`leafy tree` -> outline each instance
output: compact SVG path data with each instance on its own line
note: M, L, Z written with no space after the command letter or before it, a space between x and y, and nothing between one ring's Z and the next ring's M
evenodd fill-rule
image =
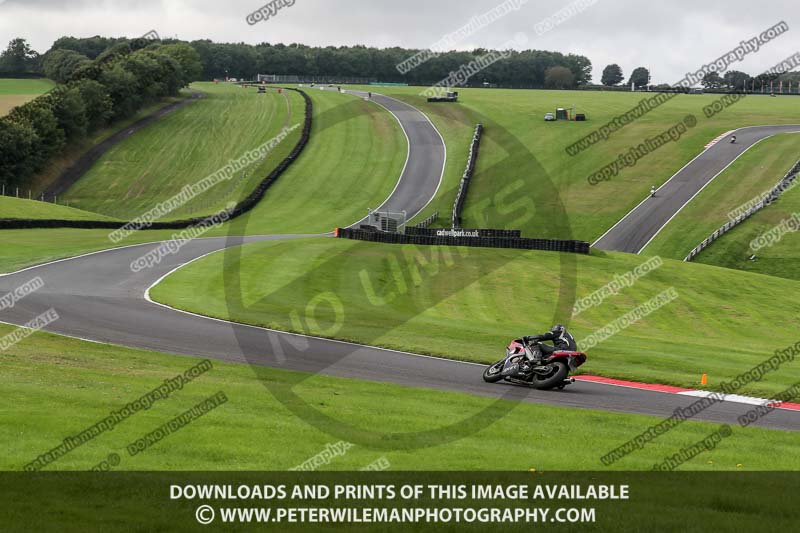
M113 102L106 89L100 82L93 80L81 80L74 85L80 93L86 109L87 125L89 131L93 131L104 125L113 115Z
M95 59L103 52L123 39L107 38L97 36L89 38L84 38L80 39L72 37L63 37L55 41L50 50L60 49L71 50L81 54L91 59Z
M120 63L123 68L134 75L135 84L132 93L146 101L150 101L164 94L163 88L155 87L155 84L161 81L161 67L158 62L152 54L146 51L139 51L126 56Z
M38 65L38 53L33 50L24 38L15 38L8 43L7 49L0 54L0 73L13 76L22 76L36 72Z
M558 89L566 89L574 87L575 83L575 77L570 69L562 66L555 66L547 69L545 73L545 86L549 88Z
M565 57L566 65L572 72L575 78L575 84L579 86L591 83L592 64L590 60L584 56L569 54Z
M772 83L774 89L776 85L775 82L782 74L761 74L755 77L755 90L760 91L763 85L765 91L770 91L770 86Z
M192 82L200 80L203 72L203 64L200 55L195 48L185 43L179 43L161 46L158 50L161 53L165 54L175 60L179 64L182 74L182 82L181 86L187 86Z
M72 50L62 49L56 49L50 51L43 56L42 65L44 75L54 81L59 83L63 83L70 79L81 67L86 67L92 62L88 57Z
M173 41L168 44L156 45L157 49L170 49L174 44L176 53L168 52L180 65L187 82L203 79L233 77L241 79L254 79L257 74L367 78L383 81L406 82L412 84L434 84L490 51L483 49L444 52L430 57L404 75L397 70L398 65L421 51L395 47L383 49L368 47L362 45L314 47L296 43L261 43L255 46L242 43L214 43L209 40L198 40L187 44L198 54L193 58L189 57L184 43ZM545 87L545 70L559 65L568 68L574 76L574 86L590 83L592 65L588 58L579 55L537 50L511 51L508 57L496 62L468 80L467 84L480 85L483 81L514 87ZM74 49L91 57L93 53L103 62L108 57L119 57L121 49L132 44L126 42L109 40L107 49L97 51L98 39L83 40L65 37L56 42L60 47ZM202 70L198 76L196 60L199 60ZM154 45L150 44L145 49L152 50Z
M120 65L117 65L112 68L106 69L101 73L98 81L104 86L113 104L113 113L112 118L117 119L127 117L133 114L138 108L141 98L134 93L138 85L135 75L124 68Z
M784 84L788 83L792 83L793 87L800 83L800 72L786 72L788 73L781 74L778 79L784 82Z
M0 120L0 182L8 187L20 185L26 182L27 178L33 173L32 163L36 134L29 123L15 121L5 117Z
M648 69L644 67L637 67L632 73L627 85L630 85L633 83L636 88L639 88L648 86L650 82L650 74Z
M730 90L740 90L745 86L749 87L751 77L747 74L740 71L733 70L725 72L723 79L723 85Z
M52 107L52 100L46 96L35 99L23 105L12 109L8 116L10 120L22 124L28 124L36 134L32 153L29 158L30 168L34 172L41 170L51 157L62 149L65 143L65 133L60 127Z
M47 74L61 83L54 90L12 110L7 116L0 118L0 182L24 186L36 173L41 171L68 143L76 141L113 119L119 119L132 115L145 104L167 95L177 95L179 91L191 78L186 76L181 63L186 64L191 76L196 76L202 68L197 51L185 43L165 46L143 39L131 41L117 41L98 53L94 61L70 48L50 50L45 59ZM248 60L248 52L231 54L240 64ZM82 40L62 41L81 49ZM12 43L16 50L20 43ZM251 46L249 54L256 54Z
M182 67L178 61L172 57L164 54L158 53L153 56L159 65L159 82L162 86L161 92L157 93L157 97L168 96L177 96L181 88L187 85Z
M618 64L611 64L606 66L602 73L601 82L603 85L610 86L616 86L624 80L623 72L621 68Z
M718 73L714 72L710 72L705 74L701 82L702 86L706 89L718 89L722 86L723 82L722 77Z
M87 115L87 108L80 91L78 87L73 87L67 90L59 92L56 96L53 96L54 101L53 112L58 122L58 126L63 130L66 138L72 141L85 137L88 129L89 121Z

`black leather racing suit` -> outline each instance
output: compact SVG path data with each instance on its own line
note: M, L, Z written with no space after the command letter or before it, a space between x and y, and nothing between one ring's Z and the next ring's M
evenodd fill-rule
M556 328L546 333L539 335L525 338L526 341L553 341L554 347L544 344L540 344L539 347L543 356L547 356L557 351L577 351L577 344L574 338L564 327Z

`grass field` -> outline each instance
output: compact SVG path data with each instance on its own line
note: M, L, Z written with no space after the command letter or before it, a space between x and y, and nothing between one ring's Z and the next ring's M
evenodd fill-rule
M52 81L45 79L0 79L0 116L7 114L12 108L23 104L39 95L48 91L56 85Z
M757 250L751 248L751 242L787 221L800 218L800 187L794 187L786 192L779 200L756 214L743 224L722 237L698 256L696 262L721 266L749 272L800 280L800 233L795 231L782 234L780 240L774 244ZM756 255L756 260L749 260L751 255ZM794 296L787 294L784 298Z
M281 471L300 464L340 439L355 444L345 455L336 458L322 470L356 470L384 456L395 470L497 470L497 462L491 459L500 450L515 462L504 464L504 470L605 470L599 458L656 422L657 418L490 400L474 396L215 362L213 368L145 410L139 412L48 466L45 470L88 470L116 452L121 459L118 470L154 470L177 471L236 470ZM0 470L18 470L41 454L59 445L65 437L77 434L200 362L196 359L97 344L39 333L3 353L3 393L15 402L0 407L0 437L5 444ZM796 435L787 432L735 428L733 435L714 450L701 455L680 467L684 470L797 470ZM620 470L643 470L717 429L717 424L686 422L611 467ZM125 454L125 446L221 390L229 401L135 457ZM298 417L295 409L275 399L292 390L304 403L350 428L345 435ZM442 442L424 432L453 424ZM538 446L533 454L534 443L559 442L558 446ZM0 335L7 335L13 328L0 324ZM490 423L476 414L498 418Z
M728 213L737 207L761 195L772 188L778 181L800 157L800 134L782 134L765 139L751 148L710 184L665 227L643 252L647 255L659 255L675 259L682 259L697 245L717 229L729 221Z
M85 153L91 148L107 139L118 132L126 129L136 122L166 106L189 97L191 93L182 90L177 97L164 98L159 101L146 106L130 117L97 130L87 137L65 148L62 154L55 158L38 174L32 178L31 188L35 194L40 194L51 184L68 168L72 165Z
M320 233L332 231L334 227L352 224L366 216L368 208L378 207L391 193L402 171L407 152L407 142L397 120L383 108L359 98L330 91L306 89L314 103L314 123L310 141L300 158L285 172L254 210L231 223L231 228L220 229L218 233L262 234L279 233Z
M214 173L226 165L231 158L238 158L273 138L285 127L303 123L302 97L294 93L277 94L276 90L260 96L253 90L227 84L200 83L193 86L207 94L205 98L179 110L125 140L108 151L65 195L65 200L76 207L125 219L133 218L178 193L184 186L192 184ZM201 212L212 213L224 207L227 202L239 200L251 192L259 181L289 152L299 137L300 131L295 129L276 149L260 162L235 175L231 180L194 199L184 207L174 211L167 218L182 218Z
M385 245L328 239L316 239L287 242L250 244L238 252L217 253L187 266L167 278L150 293L158 301L206 315L274 328L340 338L367 344L487 363L498 359L509 339L546 330L555 322L568 323L580 344L592 333L673 286L680 298L589 350L589 362L581 370L606 376L697 387L702 373L708 373L710 388L766 360L775 351L799 341L792 322L798 315L800 303L786 296L798 292L797 282L700 265L669 261L615 296L569 320L574 300L568 297L571 285L580 299L645 261L629 254L561 255L553 253L471 248L460 251L423 247ZM746 393L767 395L782 390L800 378L800 369L789 366L747 387ZM341 304L317 304L311 314L315 327L298 328L295 316L309 316L309 303L323 294ZM756 331L770 331L768 338L752 334ZM555 304L560 292L565 297L562 304Z
M430 116L446 140L448 147L448 171L441 192L441 202L434 202L421 217L436 209L449 214L464 165L470 136L476 122L483 121L486 127L481 154L465 208L464 227L502 227L518 222L507 213L496 213L487 219L484 211L507 186L512 193L520 190L534 197L536 216L519 225L525 235L541 237L564 237L568 235L540 235L545 220L561 211L551 206L561 201L575 238L592 242L644 198L652 185L660 185L700 152L708 141L731 129L751 125L795 123L795 99L788 97L773 98L754 96L743 100L709 120L704 117L701 109L715 100L715 95L680 95L574 157L565 152L566 147L618 115L632 108L648 94L640 93L580 91L538 91L487 89L461 89L458 104L428 104L417 87L382 87L371 89L413 104ZM588 184L587 177L648 137L653 137L689 115L697 116L697 124L677 142L667 144L605 183L594 186ZM587 122L543 122L544 113L575 104L576 112L587 114Z
M380 87L379 91L412 103L429 115L449 145L445 180L438 196L419 218L439 209L443 222L448 221L456 189L465 163L469 141L475 123L482 120L487 128L476 177L467 202L464 225L520 227L529 236L560 237L567 233L576 238L592 241L635 205L653 184L659 184L700 151L707 141L730 128L751 124L791 122L790 98L747 98L710 121L701 118L698 125L679 141L665 146L609 182L591 188L584 178L641 137L660 131L689 112L701 115L702 107L714 99L709 95L679 96L602 142L573 158L564 153L564 147L615 114L630 108L641 98L641 94L546 91L464 90L461 104L427 104L415 88ZM387 196L402 168L405 141L394 119L374 105L344 94L310 90L318 114L314 134L304 154L249 216L237 222L234 233L320 232L351 223ZM567 100L574 100L577 110L588 113L588 123L544 123L539 116ZM553 200L560 195L568 217L558 217L559 225L552 224ZM310 195L327 199L317 204L313 216L304 216ZM54 248L47 257L69 254L58 249L60 239L54 239ZM87 250L103 245L87 236ZM532 163L525 149L530 151L542 166ZM152 135L146 129L135 137ZM514 155L510 159L505 156L506 149ZM142 160L129 163L141 167ZM66 241L73 240L67 231Z
M509 338L543 331L556 321L567 322L580 340L666 289L675 287L680 298L590 350L586 373L697 387L701 374L708 373L710 390L796 341L797 281L671 261L636 284L570 320L572 285L579 299L645 261L636 255L595 253L590 257L507 250L414 248L316 238L254 245L198 260L163 281L151 294L161 302L213 316L293 331L292 311L309 318L309 301L320 295L342 302L343 316L324 305L315 306L311 333L413 351L484 362L497 360ZM488 427L465 421L448 444L426 441L425 432L479 413L493 402L481 397L219 363L179 392L66 456L51 468L86 470L116 452L123 458L122 470L284 470L301 463L335 441L352 439L357 445L327 468L353 471L385 456L393 469L497 469L491 459L500 448L510 457L531 457L532 443L559 442L559 447L540 446L536 458L518 465L520 470L603 469L598 457L636 435L656 420L649 417L534 405L496 404L504 416ZM434 105L419 101L411 89L380 89L415 104L429 114L448 142L448 165L441 193L422 216L437 208L447 218L475 122L483 120L488 129L464 225L519 227L535 236L549 213L548 181L562 195L576 237L591 240L637 202L655 180L665 180L733 121L780 123L786 99L748 99L720 116L719 125L701 123L682 141L666 146L610 182L589 190L585 176L644 135L651 135L711 100L705 96L680 97L572 160L563 151L564 146L612 115L634 105L640 95L464 90L462 105ZM3 383L15 406L0 407L0 437L8 444L0 468L13 470L194 364L196 359L97 344L39 333L4 352ZM315 103L315 130L306 151L249 215L208 235L324 231L356 220L390 193L405 159L405 140L394 118L374 104L333 92L309 91ZM200 137L189 122L177 115L130 138L94 178L121 197L119 209L132 213L190 182L213 159L239 155L212 151L208 140L190 143ZM798 470L795 434L737 427L731 440L683 466L684 470ZM3 230L0 272L111 246L105 230ZM230 402L133 459L123 453L126 445L218 391L224 391ZM641 470L708 435L717 425L689 422L613 466L618 469ZM349 428L342 434L302 419L277 399L289 391ZM740 392L767 397L800 380L800 371L789 364ZM572 98L591 122L544 124L539 116ZM261 121L277 128L265 97L209 85L214 94L180 113L219 99L262 98ZM230 126L252 109L248 102L226 102L210 117L196 115L194 124L218 120ZM522 206L497 195L510 185L532 196L536 217L519 217ZM122 244L168 239L172 232L141 231ZM98 194L77 199L105 212L111 204ZM161 165L170 182L160 181L150 167ZM544 170L531 161L521 146L532 152ZM420 431L422 443L402 434ZM800 199L787 195L783 210ZM226 153L239 148L239 141L227 144ZM13 329L0 324L0 337ZM244 295L231 294L240 282ZM236 112L222 120L226 108ZM291 149L289 138L279 149Z
M0 237L2 241L2 252L0 256L0 273L8 273L30 266L64 258L125 245L152 242L171 239L174 231L141 231L137 232L120 244L115 244L108 238L110 230L102 229L93 230L81 229L59 228L57 229L34 229L0 230Z
M69 220L114 220L111 218L93 213L61 205L40 201L9 197L0 196L0 218L14 219L23 218Z
M269 191L261 203L250 213L232 223L208 232L207 236L267 233L317 233L331 231L334 227L353 223L365 214L367 207L379 205L390 193L403 167L406 151L406 141L396 120L378 106L350 96L331 92L309 91L315 106L315 119L312 137L303 154ZM0 272L6 272L43 262L115 246L108 240L108 230L79 230L63 228L48 230L23 230L3 231L4 254L0 254ZM140 231L120 243L124 245L168 239L173 231ZM310 197L325 198L324 202L315 204L313 212L308 210ZM288 138L279 148L293 147ZM149 128L136 135L148 135Z
M304 107L302 97L294 92L259 94L230 85L196 84L196 88L209 93L208 97L140 132L113 148L67 194L65 200L72 205L125 218L136 216L175 194L184 186L195 182L222 167L229 159L274 137L286 125L302 124ZM353 97L330 92L310 91L314 104L315 121L311 141L302 155L269 192L263 203L238 224L236 231L251 233L280 232L328 232L336 225L350 224L362 216L368 207L375 207L389 195L405 161L405 139L395 119L381 108ZM262 163L248 168L245 174L220 185L167 216L172 219L213 212L249 194L274 165L292 150L300 133L296 129ZM313 216L307 216L311 197L325 198L315 206Z

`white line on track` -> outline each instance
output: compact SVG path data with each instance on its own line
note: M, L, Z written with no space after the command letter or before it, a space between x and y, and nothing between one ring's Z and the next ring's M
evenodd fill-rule
M640 254L659 234L683 209L719 176L723 173L741 157L754 147L764 140L768 139L779 134L777 133L759 139L748 147L731 161L707 182L697 191L676 211L672 215L653 235L636 253Z
M438 129L428 116L419 109L414 106L396 98L379 93L373 93L373 96L377 95L397 102L414 110L422 115L431 126L440 138L442 144L444 155L441 172L437 186L433 194L423 206L415 213L411 216L407 216L407 222L411 220L424 210L437 196L443 182L447 161L447 147L443 137ZM379 210L386 205L402 182L402 178L410 161L411 143L407 133L399 117L390 109L377 101L369 100L383 108L393 116L397 121L406 138L407 144L407 155L405 163L400 175L393 189L389 195L377 209ZM350 90L344 94L351 94L355 96L359 93L366 94L362 91ZM352 227L363 219L363 217L353 223L345 227Z

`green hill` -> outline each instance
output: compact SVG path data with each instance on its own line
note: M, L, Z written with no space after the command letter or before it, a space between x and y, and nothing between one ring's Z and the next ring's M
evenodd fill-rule
M643 199L653 185L659 186L704 149L708 142L730 129L753 125L797 123L794 97L748 97L710 119L705 118L702 110L719 96L713 95L679 95L575 156L567 155L566 147L638 104L642 99L653 97L653 93L482 89L460 89L459 103L453 104L427 103L419 87L380 87L379 91L417 106L429 116L445 138L448 150L447 172L438 198L417 218L422 219L436 210L449 215L466 162L470 139L476 122L484 122L485 132L477 167L464 210L464 227L506 227L516 222L525 235L537 236L549 216L560 216L561 209L552 206L562 205L574 238L593 242ZM698 123L677 141L668 143L638 161L635 166L623 169L609 181L595 186L589 185L587 177L646 139L663 132L676 123L684 120L687 115L695 116ZM513 196L522 192L533 197L535 206L528 206L536 215L520 225L514 219L519 212L496 212L487 218L486 210L503 196ZM558 107L570 108L574 105L576 113L586 113L587 122L545 122L542 116ZM568 237L563 234L554 234L547 237Z
M0 196L0 219L45 219L68 220L116 220L113 218L109 217L71 207L40 201L4 196Z
M643 253L649 255L659 255L676 259L682 259L698 244L731 219L727 215L740 206L760 196L774 186L800 157L800 134L781 134L763 140L746 152L712 182L683 209L659 234L645 249ZM787 195L787 199L772 205L765 211L746 221L738 233L749 235L751 231L745 228L760 225L762 219L767 223L778 220L784 216L792 197ZM721 259L727 254L722 253L720 241L703 253L697 260L704 263L730 266ZM743 259L752 254L746 251L749 241L742 246L727 249L734 254L730 259L734 260L738 256ZM763 260L756 271L770 273Z

